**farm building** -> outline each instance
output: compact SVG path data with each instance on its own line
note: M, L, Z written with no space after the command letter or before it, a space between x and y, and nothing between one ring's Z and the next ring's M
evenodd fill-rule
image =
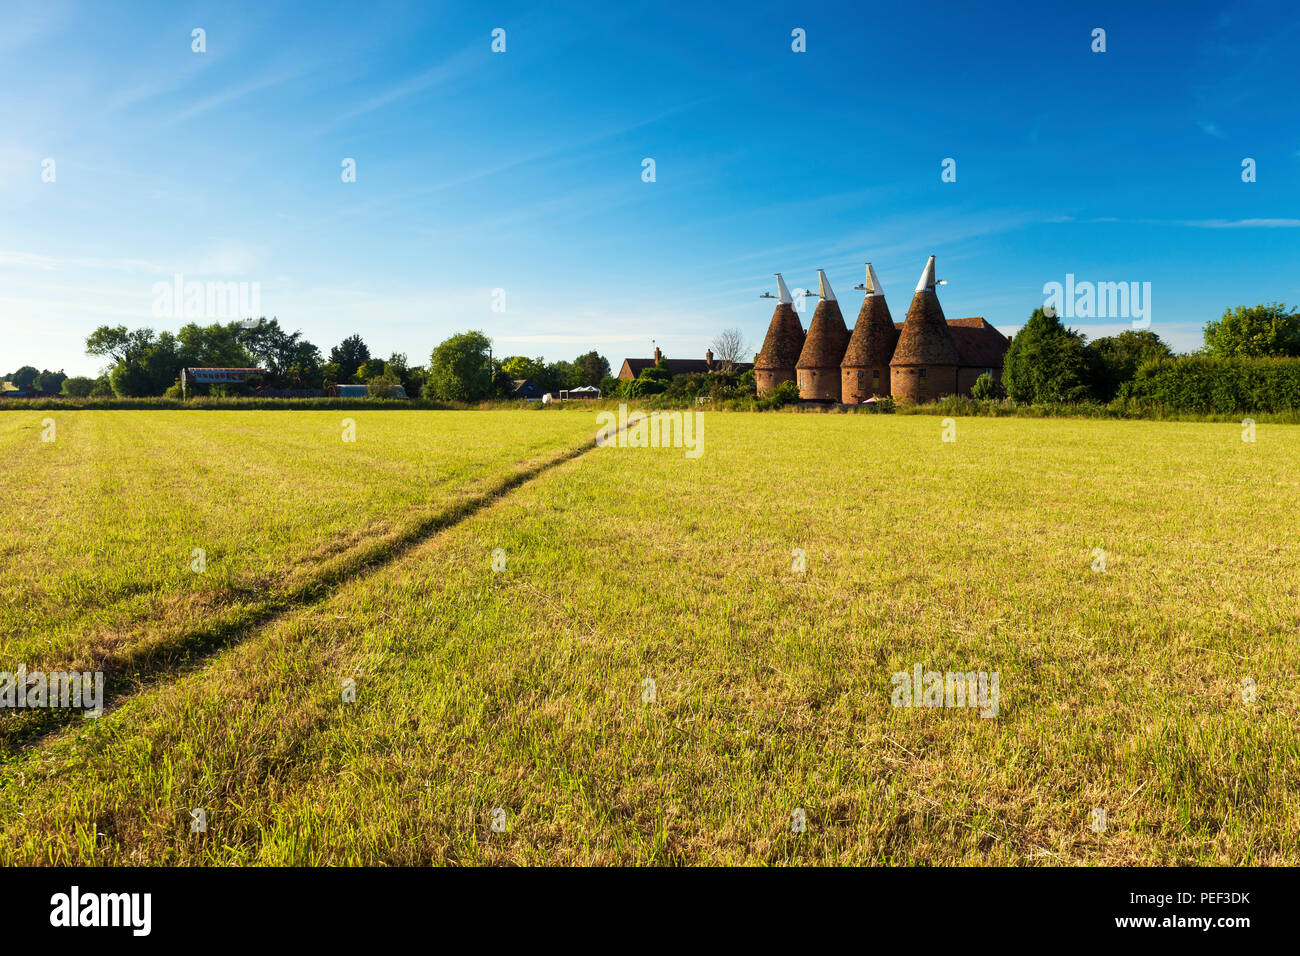
M526 401L539 401L543 398L543 393L541 389L529 380L525 379L512 380L512 389L511 398Z
M251 378L268 375L267 369L259 368L182 368L180 375L182 397L186 397L188 388L195 385L230 384L243 384Z
M368 386L361 384L328 384L326 387L327 393L330 397L343 398L363 398L368 397Z
M704 359L665 359L670 375L723 371L721 363L715 362L713 353L710 349L706 351ZM645 369L654 367L663 356L661 350L656 346L653 358L625 358L617 377L621 380L635 380ZM738 372L743 372L755 367L749 363L732 363L732 368Z
M795 367L800 398L806 400L839 402L841 395L841 362L850 339L850 334L844 322L838 303L824 271L818 269L819 299L810 324L805 342Z
M1009 340L982 317L946 320L936 294L935 258L929 257L903 323L893 322L875 267L867 262L864 300L851 335L844 328L842 316L824 273L819 270L820 301L797 359L790 364L791 343L804 334L792 307L786 317L779 303L757 361L759 396L768 395L784 381L798 381L801 399L858 405L878 396L892 396L901 401L924 402L949 394L968 394L979 376L986 372L999 382ZM790 298L781 281L784 299Z
M369 386L364 384L329 384L326 388L328 396L339 398L365 398L370 397ZM394 385L388 397L399 399L404 399L408 397L403 386Z
M780 273L777 273L778 300L760 352L756 355L754 366L759 396L768 394L785 382L795 380L795 368L804 345L805 334L800 321L794 309L791 295Z
M841 398L844 404L860 404L877 395L890 394L890 364L900 333L893 321L879 280L871 263L867 263L864 300L841 364Z

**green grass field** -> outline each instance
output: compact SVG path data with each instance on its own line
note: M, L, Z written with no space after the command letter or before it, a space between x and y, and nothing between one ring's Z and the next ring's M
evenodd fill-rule
M950 443L937 417L705 413L703 455L692 461L679 449L593 448L594 413L568 409L524 412L357 411L357 443L341 442L337 412L0 412L0 446L12 466L5 504L0 669L99 665L108 673L112 704L100 719L24 713L0 715L6 749L0 772L0 863L164 864L495 863L1299 864L1300 542L1294 518L1300 427L1262 424L1252 444L1235 424L960 418ZM915 668L998 673L997 716L962 707L893 707L893 674ZM207 545L207 572L190 572L191 549ZM57 441L40 441L43 415L57 418ZM204 809L207 832L191 832L191 810Z

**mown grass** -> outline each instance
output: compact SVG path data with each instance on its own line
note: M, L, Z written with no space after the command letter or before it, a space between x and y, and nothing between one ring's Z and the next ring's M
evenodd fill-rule
M698 461L675 449L597 449L545 471L382 567L353 577L325 599L290 609L213 656L204 667L133 696L109 717L83 721L5 763L0 781L0 860L27 863L1026 863L1275 864L1300 862L1300 806L1295 799L1300 540L1293 534L1297 429L1262 425L1252 445L1231 425L995 419L959 419L956 442L943 443L938 418L710 415ZM974 710L891 707L891 673L924 668L999 672L999 716L984 720ZM190 809L205 808L208 832L190 833ZM1108 811L1105 832L1090 829L1094 807ZM807 572L792 570L792 549L806 551ZM340 699L346 678L357 681L356 703ZM806 812L807 832L791 832L794 810ZM494 548L508 554L504 572L490 568ZM1093 572L1094 548L1106 550L1106 571ZM505 810L506 832L492 831L494 809ZM1258 687L1253 703L1242 698L1245 678Z
M0 620L0 667L100 669L126 679L239 634L288 604L305 599L402 546L480 497L571 450L590 445L589 428L573 419L524 420L522 412L491 419L463 412L386 414L352 411L355 441L343 441L343 418L337 413L211 412L201 418L166 412L68 412L51 417L0 412L0 451L19 480L10 481L0 523L0 559L4 568ZM0 728L3 740L40 716L31 713ZM52 419L52 441L40 440Z

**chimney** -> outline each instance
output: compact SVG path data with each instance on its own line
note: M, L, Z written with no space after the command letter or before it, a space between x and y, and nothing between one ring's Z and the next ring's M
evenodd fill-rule
M707 349L705 358L706 362L706 367L711 371L713 366L714 355L711 349Z
M654 350L654 358L656 363L658 363L662 357L662 353L660 349L656 346Z

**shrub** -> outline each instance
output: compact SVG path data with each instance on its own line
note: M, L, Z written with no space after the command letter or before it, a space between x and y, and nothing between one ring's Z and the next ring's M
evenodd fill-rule
M781 384L767 397L758 403L759 408L776 409L799 402L799 389L797 383L793 381L786 381Z
M1000 387L989 373L985 372L978 377L971 390L971 398L977 400L991 400L999 398Z
M1120 397L1181 412L1210 413L1273 412L1300 408L1300 358L1227 358L1201 355L1151 361L1140 367L1133 381L1122 390Z
M74 376L64 380L61 387L61 393L66 396L82 398L90 396L96 388L96 380L81 376Z
M643 373L642 377L626 383L622 397L633 399L663 393L666 387L664 383L654 378L648 377Z
M385 374L371 377L366 383L369 397L385 399L392 397L394 389L402 384L395 377Z

